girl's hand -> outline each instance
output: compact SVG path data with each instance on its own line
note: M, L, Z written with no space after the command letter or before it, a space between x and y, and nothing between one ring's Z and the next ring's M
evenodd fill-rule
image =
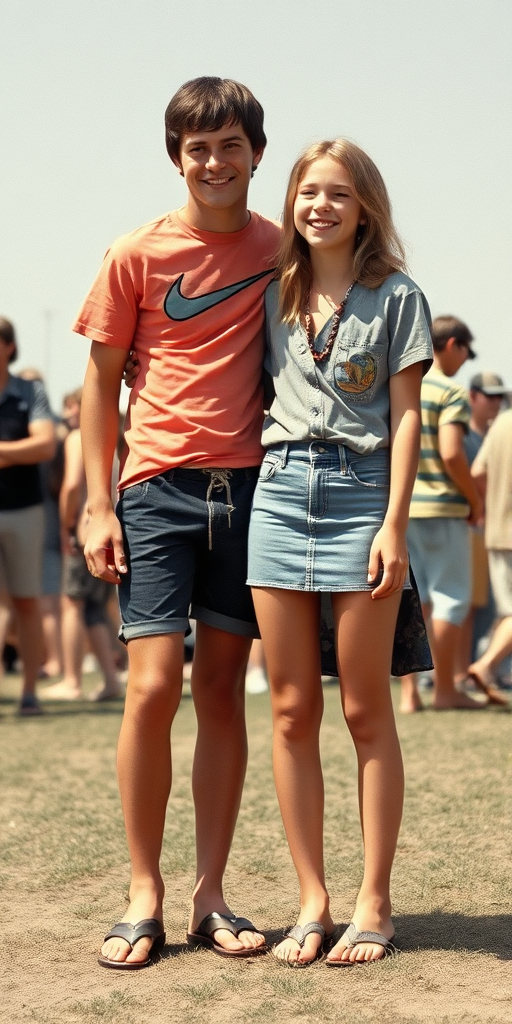
M409 562L405 536L399 531L394 528L384 524L375 537L371 548L368 569L368 582L372 583L381 577L380 581L372 592L372 599L385 598L402 589L406 578Z

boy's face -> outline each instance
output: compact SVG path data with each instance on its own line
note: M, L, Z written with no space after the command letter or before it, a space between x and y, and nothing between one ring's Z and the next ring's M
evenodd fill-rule
M242 218L241 228L247 223L247 194L253 167L260 162L263 151L253 152L251 144L240 124L234 124L214 131L196 132L183 136L180 149L180 165L189 193L187 208L188 218L194 226L208 230L238 230L229 226L232 219L235 224Z

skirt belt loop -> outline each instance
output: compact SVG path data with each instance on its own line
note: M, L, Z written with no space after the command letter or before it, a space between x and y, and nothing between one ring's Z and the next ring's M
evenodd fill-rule
M340 467L340 474L345 476L347 473L347 460L345 446L342 444L338 444L339 459Z

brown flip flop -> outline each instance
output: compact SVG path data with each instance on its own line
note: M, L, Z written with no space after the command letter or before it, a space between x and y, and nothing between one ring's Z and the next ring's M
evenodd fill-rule
M469 679L471 679L478 689L485 694L488 698L489 703L495 704L501 706L509 706L509 699L496 687L488 684L474 671L468 670L467 675Z

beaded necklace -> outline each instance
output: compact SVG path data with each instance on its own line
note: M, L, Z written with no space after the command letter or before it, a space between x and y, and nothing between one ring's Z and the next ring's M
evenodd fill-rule
M309 348L315 362L320 362L327 358L331 351L338 329L340 321L344 313L347 301L356 281L353 281L349 287L341 303L338 307L326 296L327 300L334 310L331 327L327 340L324 346L320 351L315 348L315 342L314 325L310 310L310 291L308 294L304 316L305 329Z

